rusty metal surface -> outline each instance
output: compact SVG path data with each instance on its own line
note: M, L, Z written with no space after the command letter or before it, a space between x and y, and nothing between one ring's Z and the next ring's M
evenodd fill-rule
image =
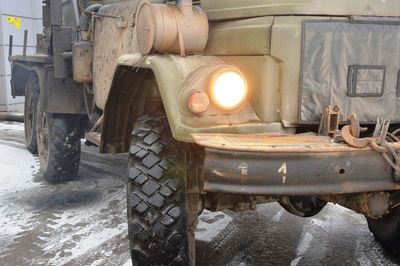
M370 218L377 219L389 213L389 208L397 205L399 201L392 202L390 193L381 191L383 192L363 193L350 194L334 195L323 195L322 198L327 201L334 203L339 204L356 212L367 216ZM397 192L391 194L395 195Z
M72 48L73 58L72 56L73 72L73 78L76 82L87 83L93 81L93 60L94 44L90 42L86 41L80 41L73 44Z
M261 134L225 134L197 133L192 135L195 143L201 146L212 148L221 149L229 151L258 152L278 153L282 152L289 153L312 153L335 152L350 152L360 150L345 144L335 143L332 138L323 136L305 135L283 135ZM369 147L366 147L361 150L373 150Z
M341 130L341 135L345 142L349 145L356 148L364 148L371 144L374 140L373 138L360 138L354 137L352 132L354 132L351 125L345 125Z
M341 130L341 135L345 142L346 143L351 146L357 148L364 148L369 146L373 148L376 152L384 153L388 153L392 151L392 150L396 151L400 150L400 142L387 142L386 139L386 135L383 139L383 141L379 141L379 137L372 137L358 138L353 136L352 131L352 126L350 125L346 125L348 126L344 126ZM392 133L391 135L395 137Z
M378 117L374 132L372 137L360 138L356 137L361 128L357 129L358 124L355 118L356 116L352 114L352 124L343 127L341 131L341 136L345 142L350 146L360 148L368 147L372 147L374 151L381 154L388 164L394 169L395 173L395 178L397 182L400 182L400 158L399 154L400 150L400 140L397 136L399 129L397 129L391 133L388 132L390 125L390 121L379 118Z
M400 188L393 178L393 171L380 154L373 151L362 150L339 153L335 152L317 153L274 153L236 152L206 148L204 167L205 182L203 191L210 192L233 193L259 195L309 195L332 194L350 193L374 191L395 190Z
M349 118L350 122L350 127L351 125L350 131L351 135L356 138L359 138L361 133L367 131L367 128L362 127L360 126L360 122L356 114L351 114Z
M339 121L339 112L340 110L338 106L333 107L331 106L326 106L322 114L322 116L319 128L319 135L325 136L329 136L333 137L338 131Z

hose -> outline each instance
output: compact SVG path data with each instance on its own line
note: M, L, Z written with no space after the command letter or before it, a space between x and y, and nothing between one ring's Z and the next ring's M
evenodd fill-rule
M100 4L95 4L86 8L82 13L80 18L79 27L81 31L85 31L85 32L89 30L89 24L92 13L95 13L99 11L99 9L103 6Z

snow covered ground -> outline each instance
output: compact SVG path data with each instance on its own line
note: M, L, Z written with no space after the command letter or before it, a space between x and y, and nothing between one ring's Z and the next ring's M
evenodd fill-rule
M82 153L82 161L78 177L76 181L56 186L46 183L39 172L39 164L38 159L30 154L25 148L23 141L23 125L19 123L1 122L0 128L0 265L130 265L127 235L124 174L126 170L127 155L101 155L97 153L96 148L83 146ZM231 219L223 213L213 213L207 212L204 219L215 220L215 227L206 222L202 223L202 229L198 235L199 239L209 241L221 231Z
M1 265L79 265L86 264L97 265L106 264L121 265L129 260L129 255L126 248L126 235L124 191L123 172L118 170L109 180L107 174L95 175L101 172L101 168L95 168L102 162L87 161L80 174L77 182L54 186L46 183L39 172L38 160L27 151L23 143L23 126L18 123L0 123L0 203L0 257ZM118 258L109 258L112 251L117 250ZM90 150L83 151L83 158L90 157ZM95 169L89 172L89 166ZM106 246L115 241L115 245Z
M38 160L25 149L22 123L0 122L0 266L39 265L93 265L130 266L130 262L127 235L125 193L126 155L104 155L98 154L95 147L82 146L82 160L77 180L63 185L51 185L44 181L39 171ZM200 217L196 237L198 265L398 265L400 260L388 256L374 240L368 229L363 217L339 206L329 205L317 216L306 219L296 217L284 211L279 205L274 203L261 205L253 212L237 213L204 211Z

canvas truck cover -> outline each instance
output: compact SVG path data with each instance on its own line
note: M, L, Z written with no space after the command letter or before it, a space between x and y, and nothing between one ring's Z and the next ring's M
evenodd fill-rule
M328 105L339 105L342 122L352 113L356 113L362 122L373 123L379 116L400 123L400 19L396 18L355 17L344 20L306 21L303 25L302 55L300 87L300 123L318 123L324 108Z

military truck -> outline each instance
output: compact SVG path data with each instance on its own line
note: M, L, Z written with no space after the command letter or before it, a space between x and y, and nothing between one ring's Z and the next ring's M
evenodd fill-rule
M84 1L68 0L43 0L43 34L38 36L37 55L12 55L12 94L25 97L25 130L27 149L39 155L41 170L48 181L55 183L74 180L79 168L81 139L86 138L86 144L98 145L100 153L130 153L127 177L127 200L130 249L133 262L138 265L191 265L195 263L194 234L198 215L205 208L212 210L252 210L260 203L278 202L290 213L304 217L315 215L330 201L365 215L371 231L384 248L393 253L400 253L400 166L399 162L400 80L400 0L331 1L323 0L204 0L200 1L124 0Z

